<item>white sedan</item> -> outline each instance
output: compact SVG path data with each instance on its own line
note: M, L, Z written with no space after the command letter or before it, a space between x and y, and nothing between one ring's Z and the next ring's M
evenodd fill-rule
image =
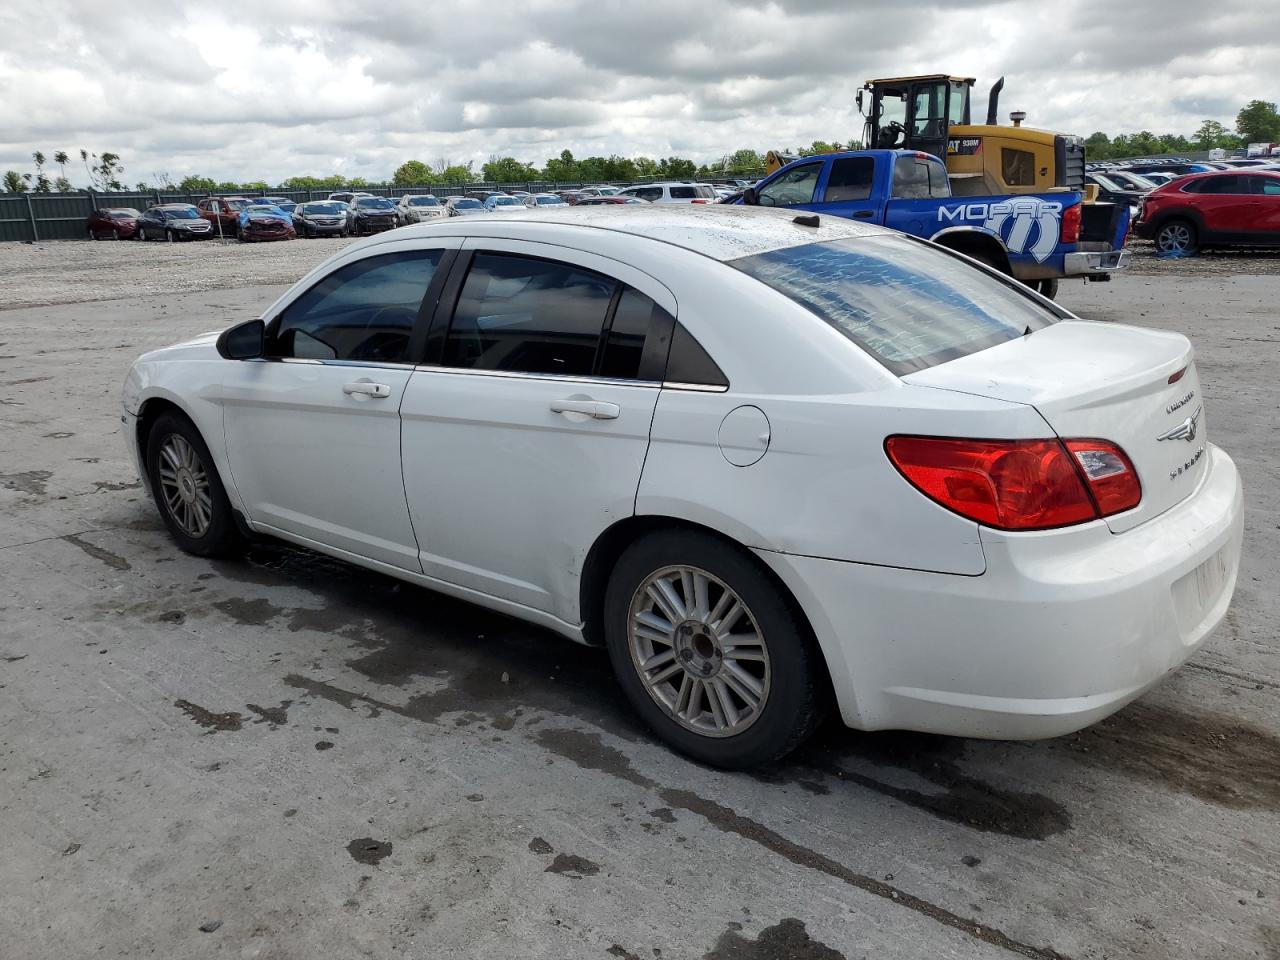
M1176 334L1081 320L998 275L926 242L845 220L755 208L646 206L455 217L350 244L301 280L257 319L140 357L123 392L127 443L177 545L195 555L229 554L249 535L276 537L540 624L582 643L606 645L624 695L662 738L694 758L731 768L768 762L800 744L832 705L851 728L901 728L994 739L1066 734L1120 709L1190 657L1223 619L1234 588L1242 539L1242 490L1234 463L1207 439L1207 419L1190 342Z

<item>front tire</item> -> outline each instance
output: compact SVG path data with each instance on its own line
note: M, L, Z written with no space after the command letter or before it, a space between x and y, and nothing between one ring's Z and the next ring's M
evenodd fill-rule
M166 412L159 416L149 429L146 452L146 463L152 493L162 518L172 537L184 552L206 557L234 555L244 544L235 523L230 504L207 446L192 422L180 413Z
M630 546L617 561L605 596L605 639L615 673L631 705L660 738L682 753L713 766L735 769L766 764L792 751L813 733L824 715L825 697L819 679L823 666L809 629L784 593L748 553L707 533L673 530L650 534Z
M1194 224L1183 218L1175 218L1164 222L1157 231L1154 239L1158 252L1171 256L1187 256L1195 254L1199 248L1198 232Z

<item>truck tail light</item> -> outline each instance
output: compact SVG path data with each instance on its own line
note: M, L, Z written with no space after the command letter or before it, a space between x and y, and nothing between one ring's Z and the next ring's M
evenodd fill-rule
M1079 242L1082 216L1082 204L1078 203L1062 211L1060 239L1063 244L1074 244Z
M913 436L891 436L885 441L886 454L905 479L926 496L950 510L982 524L998 529L1021 531L1051 529L1090 521L1132 508L1141 500L1141 487L1130 460L1117 445L1101 440L982 440Z

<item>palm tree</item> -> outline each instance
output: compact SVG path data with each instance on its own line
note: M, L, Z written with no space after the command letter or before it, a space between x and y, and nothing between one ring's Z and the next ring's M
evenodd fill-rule
M65 167L70 158L65 151L59 150L54 155L54 162L58 164L60 168L60 178L66 181Z

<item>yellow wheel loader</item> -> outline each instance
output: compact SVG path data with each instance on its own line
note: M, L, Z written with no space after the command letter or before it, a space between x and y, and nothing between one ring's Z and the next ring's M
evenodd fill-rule
M869 80L857 93L856 102L866 121L864 140L867 149L905 148L923 151L942 158L946 164L954 196L1040 193L1056 191L1085 192L1083 138L1024 126L1025 113L1011 112L1012 127L998 124L998 103L1004 80L1002 76L991 88L985 125L972 123L970 97L976 79L939 75Z

